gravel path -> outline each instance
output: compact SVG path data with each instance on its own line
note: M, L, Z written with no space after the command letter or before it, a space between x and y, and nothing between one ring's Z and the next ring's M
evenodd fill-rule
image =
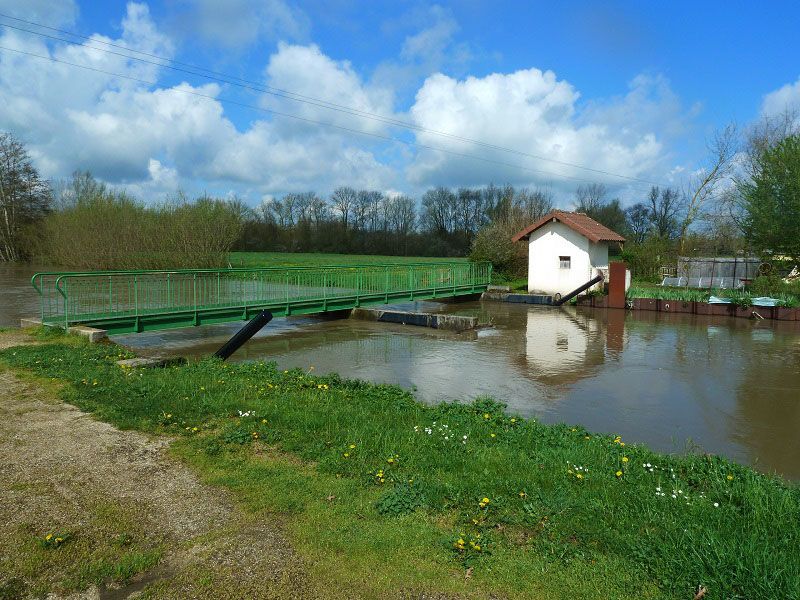
M24 380L7 371L0 371L0 498L0 540L11 540L23 528L64 525L103 537L103 521L97 514L119 513L132 522L140 541L165 550L159 565L133 579L123 588L93 587L69 598L119 599L133 597L145 590L147 598L289 598L314 597L308 590L301 563L273 519L245 514L225 491L202 484L188 468L168 455L169 438L152 438L134 431L121 431L55 398L55 393L46 386ZM16 335L3 334L0 347L14 345L24 340ZM0 565L15 550L0 541Z

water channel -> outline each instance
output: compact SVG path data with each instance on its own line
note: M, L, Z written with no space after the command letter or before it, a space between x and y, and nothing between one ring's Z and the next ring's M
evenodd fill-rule
M343 319L337 320L302 317L274 320L230 360L275 360L280 368L314 368L316 373L337 372L344 377L396 384L412 390L424 402L466 401L485 394L507 403L511 411L547 422L579 423L591 430L622 435L627 441L645 443L657 450L677 453L690 449L721 454L763 470L800 481L800 323L765 321L659 313L569 308L564 309L474 301L454 303L416 303L409 308L478 315L492 326L472 333L454 334L423 328ZM114 339L144 354L169 354L198 357L213 353L242 323L215 326L120 336ZM37 305L29 281L32 268L6 268L0 271L0 326L16 325L20 316L36 315Z

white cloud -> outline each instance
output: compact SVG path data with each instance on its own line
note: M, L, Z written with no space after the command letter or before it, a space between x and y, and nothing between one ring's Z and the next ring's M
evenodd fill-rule
M149 199L180 187L188 191L237 192L252 198L312 189L324 194L339 185L417 192L424 186L546 182L571 190L575 184L564 176L604 179L583 170L496 151L428 133L414 134L420 143L551 172L545 175L387 143L335 129L253 111L247 125L233 121L223 99L226 88L217 84L152 85L3 51L0 55L0 127L21 136L45 176L63 177L78 169L89 170L110 183L130 186L131 191ZM582 104L577 89L551 72L531 69L458 79L439 73L425 79L408 114L398 115L391 85L381 84L359 72L349 61L330 58L318 46L279 43L263 70L266 85L329 101L365 112L410 119L424 127L560 160L639 177L663 166L665 130L680 131L680 103L664 80L657 77L638 77L624 96ZM2 45L153 82L162 75L159 68L87 47L102 40L155 54L173 56L175 44L155 25L145 4L128 5L118 40L95 34L87 45L54 45L13 32L2 32ZM264 107L371 133L409 136L409 134L364 116L350 115L265 94L258 100ZM406 39L403 52L406 61L418 61L454 46L457 26L444 11L433 7L431 23Z
M28 56L3 52L0 56L0 101L7 108L0 113L0 130L12 130L26 142L38 166L47 177L66 177L75 169L88 170L111 184L128 186L132 192L148 199L178 189L245 190L259 196L265 193L315 189L324 191L345 183L383 188L395 181L395 170L379 163L367 147L343 133L282 118L254 120L244 131L239 131L225 112L220 86L182 83L169 87L160 87ZM366 111L392 114L392 101L389 93L364 84L349 63L333 61L314 46L305 47L282 44L272 57L266 70L269 84L315 95L336 98L338 102ZM49 46L42 40L12 33L3 34L1 44L28 52L149 81L159 78L159 68L89 48L101 40L168 57L174 51L171 43L155 26L145 5L129 3L119 40L96 35L86 44ZM371 121L283 101L276 104L289 112L376 132L386 126Z
M78 6L74 0L0 0L0 12L19 18L51 26L63 26L73 24L78 14Z
M260 39L277 40L301 40L307 38L310 28L310 22L305 13L283 0L182 0L177 3L179 8L176 20L177 28L184 36L199 36L203 42L228 48L242 48L256 42Z
M634 84L631 94L622 99L593 109L585 116L580 113L578 102L580 94L569 82L558 79L553 72L528 69L506 74L495 73L482 78L470 77L460 81L441 74L429 77L418 92L410 113L415 122L423 127L476 140L482 140L517 151L633 177L640 177L655 168L663 158L664 147L652 129L640 127L632 111L643 103L637 97L639 85ZM548 172L536 173L433 152L421 152L409 168L407 177L419 184L444 183L454 185L473 185L489 182L548 182L571 188L578 183L566 178L573 177L619 183L618 179L547 161L488 149L469 142L446 139L430 133L420 133L416 136L421 143ZM651 112L658 113L654 105Z
M393 97L389 89L364 83L348 61L335 61L321 52L316 45L302 46L280 43L277 52L271 56L266 71L268 83L271 87L292 92L307 97L325 99L339 105L367 113L393 117ZM323 108L307 103L293 101L265 94L263 101L265 106L311 119L372 132L385 130L385 125L374 119L365 118ZM287 123L289 129L302 128L319 129L318 125L303 125L296 121Z
M793 83L787 83L780 88L765 95L763 100L761 109L762 115L769 116L775 116L780 114L787 110L800 110L800 76L797 81Z

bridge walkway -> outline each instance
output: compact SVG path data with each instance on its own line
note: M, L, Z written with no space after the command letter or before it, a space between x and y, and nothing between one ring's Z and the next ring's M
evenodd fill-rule
M269 310L276 316L320 313L410 300L444 298L475 294L485 291L491 280L490 263L439 262L431 263L372 265L336 265L312 267L274 268L200 269L37 273L31 279L40 299L40 316L43 323L67 327L83 325L106 330L111 334L149 331L250 319L262 310Z

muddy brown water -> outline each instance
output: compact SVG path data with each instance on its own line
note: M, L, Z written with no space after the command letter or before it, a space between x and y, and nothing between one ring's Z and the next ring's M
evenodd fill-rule
M273 360L282 368L313 368L316 373L338 372L344 377L396 384L411 390L424 402L466 401L485 394L507 403L511 411L548 422L578 423L593 431L619 434L628 441L645 443L658 451L681 452L691 449L721 454L763 470L800 481L800 322L792 323L660 313L570 308L561 309L501 303L472 301L456 303L414 303L399 306L412 309L476 315L493 325L476 333L456 334L416 327L342 319L335 320L306 317L275 319L230 360ZM120 336L114 339L144 354L162 354L201 357L215 352L242 324L233 324ZM0 269L0 326L17 325L19 317L36 314L36 301L29 284L31 268Z

